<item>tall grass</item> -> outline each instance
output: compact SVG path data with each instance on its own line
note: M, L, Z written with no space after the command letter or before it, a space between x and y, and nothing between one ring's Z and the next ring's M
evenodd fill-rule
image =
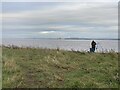
M2 47L0 47L0 89L2 89Z
M10 88L56 88L104 88L117 88L118 86L119 79L118 74L118 53L114 52L100 53L94 53L75 51L66 51L58 49L47 49L33 48L27 47L29 48L9 47L3 46L2 50L3 50L2 54L3 54L2 58L3 62L3 87L5 88L9 87Z

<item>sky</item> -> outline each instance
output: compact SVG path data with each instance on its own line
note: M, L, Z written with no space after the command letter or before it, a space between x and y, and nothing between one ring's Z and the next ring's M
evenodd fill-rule
M118 3L116 2L3 2L2 5L2 13L0 13L0 17L2 17L2 37L5 38L113 38L118 38Z

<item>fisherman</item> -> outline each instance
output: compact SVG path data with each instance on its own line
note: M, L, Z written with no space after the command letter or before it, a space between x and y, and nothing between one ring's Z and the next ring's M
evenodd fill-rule
M96 42L93 40L91 43L92 48L90 48L90 52L95 52Z

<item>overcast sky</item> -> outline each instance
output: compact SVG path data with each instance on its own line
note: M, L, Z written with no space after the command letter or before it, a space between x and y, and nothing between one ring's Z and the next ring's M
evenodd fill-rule
M3 32L3 38L118 38L118 3L116 2L63 2L14 2L3 2L2 4L2 8Z

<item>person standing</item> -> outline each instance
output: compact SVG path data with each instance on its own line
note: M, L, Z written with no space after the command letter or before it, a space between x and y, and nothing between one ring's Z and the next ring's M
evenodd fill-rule
M91 43L92 48L90 48L90 52L95 52L96 42L93 40Z

